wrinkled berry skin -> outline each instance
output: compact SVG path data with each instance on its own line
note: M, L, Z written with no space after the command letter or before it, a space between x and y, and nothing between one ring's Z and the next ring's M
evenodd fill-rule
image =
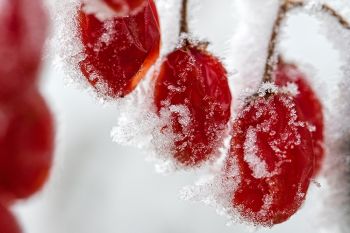
M137 13L144 7L148 4L148 0L102 0L106 3L115 11L120 14L125 16Z
M2 0L0 6L0 92L0 99L4 99L11 98L25 91L33 86L37 84L37 75L39 68L46 35L47 19L41 0Z
M224 182L239 178L238 186L234 188L231 198L232 207L241 215L242 219L256 225L271 226L286 221L300 208L305 198L313 171L314 158L311 135L305 124L299 124L303 119L299 109L295 105L295 100L291 96L283 94L271 94L270 96L256 97L247 104L233 124L233 135L229 155L224 168ZM239 175L232 176L237 169Z
M9 210L2 205L0 203L0 232L3 233L20 233L22 232L14 216L11 214Z
M141 79L143 78L150 67L156 60L159 54L160 46L160 31L157 11L154 2L150 0L148 5L141 11L134 15L126 17L116 17L102 21L92 14L85 14L82 9L78 12L78 25L83 46L83 53L86 57L79 64L81 71L91 85L96 89L99 94L114 98L123 97L133 91Z
M225 129L230 117L230 109L232 99L228 83L226 70L218 59L203 49L195 46L185 45L169 54L163 62L158 76L156 79L154 96L156 108L159 114L163 110L169 110L173 106L181 106L186 108L188 112L189 121L179 113L173 112L164 129L169 129L177 135L171 152L178 163L184 166L191 167L202 163L208 160L218 147L221 142L221 133Z
M8 204L17 199L27 198L40 189L46 180L51 166L53 154L54 140L54 129L52 116L44 100L38 92L34 90L30 91L10 101L0 103L0 197L0 202Z
M295 65L285 63L281 60L279 63L278 68L276 74L276 84L280 86L285 86L289 83L295 83L298 88L298 93L295 98L296 104L299 108L304 117L305 121L309 123L310 125L315 127L315 131L311 133L313 140L313 144L315 157L315 161L314 176L315 176L320 172L324 158L325 151L324 146L324 123L323 108L320 100L304 76L297 68Z

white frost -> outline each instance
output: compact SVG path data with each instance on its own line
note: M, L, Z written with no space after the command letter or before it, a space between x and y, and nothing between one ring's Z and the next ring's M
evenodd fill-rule
M112 18L116 16L116 11L115 11L108 6L104 1L98 0L82 0L83 3L85 3L82 9L85 13L90 14L94 14L98 19L102 21ZM126 12L127 10L127 8L123 8L125 9L121 9L121 12Z
M267 165L265 161L261 159L259 155L258 154L258 148L256 144L257 140L257 136L256 132L253 127L250 127L247 132L246 137L246 139L244 143L244 159L248 164L253 173L253 176L258 179L268 177L270 174L267 169Z

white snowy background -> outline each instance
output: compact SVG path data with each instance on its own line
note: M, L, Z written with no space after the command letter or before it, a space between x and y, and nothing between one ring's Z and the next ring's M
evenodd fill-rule
M117 121L118 108L113 104L103 105L85 90L65 85L66 71L55 68L50 59L45 59L42 75L42 91L50 104L56 118L57 126L57 142L54 165L51 177L44 190L29 200L19 203L13 208L26 233L214 233L251 232L246 226L238 225L226 226L226 219L216 214L215 210L200 203L193 203L180 200L179 191L183 186L191 184L198 178L196 173L177 173L165 176L156 173L153 164L145 161L147 152L131 147L123 147L111 141L110 132ZM189 25L195 35L207 39L212 43L210 49L218 55L227 58L225 61L231 74L231 85L236 93L241 88L242 80L238 80L236 87L234 78L241 79L240 75L248 74L257 75L251 70L258 72L265 55L257 56L255 60L248 60L249 56L255 52L259 55L259 50L263 51L267 44L268 35L264 34L263 26L271 27L275 9L268 11L263 7L277 1L271 0L192 0L194 5L201 3L190 16L196 19ZM320 22L306 14L297 13L289 17L282 40L281 46L283 53L288 60L296 61L310 77L322 99L330 102L337 96L332 93L332 88L339 82L341 61L339 52L333 48L332 44L320 30ZM325 179L321 177L317 180L322 187L312 184L306 201L302 209L287 222L269 229L261 229L257 232L286 233L304 232L313 233L337 233L342 222L333 217L334 210L330 213L327 208L334 208L325 202L331 202L326 194L330 189ZM240 17L248 9L251 13ZM251 83L257 82L255 78L251 76ZM160 12L163 18L168 12ZM179 9L167 9L172 12ZM350 2L346 5L350 8Z

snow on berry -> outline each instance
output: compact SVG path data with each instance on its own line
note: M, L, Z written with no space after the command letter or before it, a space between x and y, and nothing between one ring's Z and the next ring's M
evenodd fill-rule
M158 14L154 0L147 1L147 5L140 10L131 15L123 17L119 15L109 6L101 0L71 0L69 3L65 1L55 1L50 4L50 9L53 20L53 26L54 32L51 43L54 59L54 65L63 70L65 74L65 83L89 90L103 100L108 99L118 99L118 97L123 97L131 93L138 85L158 58L160 50L160 28Z
M122 97L134 90L139 81L143 78L150 67L158 58L160 46L160 36L159 21L155 4L152 0L137 14L126 17L115 17L102 21L93 14L84 12L85 6L89 3L84 3L78 13L78 28L84 49L82 51L85 56L83 60L79 62L80 69L87 80L99 93L113 98Z
M53 120L50 112L44 100L36 90L31 90L11 100L0 101L0 116L1 120L0 135L0 201L3 203L10 203L16 199L20 199L28 197L40 189L46 180L50 169L52 160L54 143L54 137Z
M232 169L231 159L234 158L239 168L241 181L231 195L232 207L236 209L244 220L252 222L258 225L265 225L269 226L285 221L299 209L306 196L313 170L314 158L311 135L293 97L285 94L271 94L264 97L256 97L247 104L233 124L233 134L230 151L224 169L223 180L227 179L225 173Z
M226 215L233 222L243 222L257 226L270 226L286 221L300 208L306 196L313 173L314 157L311 134L293 96L279 92L269 93L262 97L257 95L248 100L238 115L233 124L231 144L229 153L224 161L222 170L219 175L214 175L204 183L185 188L182 192L183 198L207 203L216 207L219 213Z
M43 46L46 36L47 20L42 1L40 0L2 0L0 6L0 88L0 98L2 99L17 95L32 86L36 84L38 70L40 65Z
M18 233L22 232L15 218L9 210L2 205L0 203L0 232L3 233Z
M215 154L222 143L222 134L225 129L230 117L232 99L228 83L226 71L219 60L207 52L202 48L192 45L185 44L168 55L163 62L156 80L154 99L156 107L161 119L165 120L165 124L161 129L161 133L173 135L172 140L173 145L168 149L170 154L178 164L187 167L193 167L213 158L212 156Z

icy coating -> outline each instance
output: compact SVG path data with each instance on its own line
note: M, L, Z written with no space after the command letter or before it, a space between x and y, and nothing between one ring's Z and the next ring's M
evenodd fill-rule
M258 154L257 139L257 134L253 127L250 127L247 132L246 139L244 143L244 160L249 166L253 173L252 175L256 178L262 178L267 177L271 174L268 171L268 167L266 162L265 161L261 159L262 155Z
M55 19L54 22L58 24L54 26L55 32L52 45L58 47L57 60L56 64L63 67L67 75L72 79L73 83L84 84L81 86L96 90L95 94L100 97L111 100L119 97L123 97L133 91L141 80L147 73L158 57L160 46L160 33L159 22L156 7L152 1L138 13L127 17L111 16L111 10L106 4L99 1L91 1L75 0L69 4L64 2L52 3L52 14Z
M126 17L114 17L107 20L101 21L93 14L88 13L83 11L86 3L82 5L82 9L79 9L77 16L78 24L78 28L84 48L82 52L84 53L85 57L79 64L81 71L91 85L96 89L98 93L114 98L123 97L134 90L136 86L145 75L150 67L158 58L160 46L160 31L157 10L152 0L150 0L148 5L141 11L137 14Z
M299 209L305 198L313 172L313 155L311 135L300 112L295 106L294 97L287 94L274 93L261 97L254 97L241 111L233 125L233 134L230 151L221 174L216 176L213 181L201 186L200 190L211 190L212 194L205 197L200 193L196 193L196 186L184 193L185 198L198 195L201 200L208 200L216 206L233 220L243 221L253 225L271 226L285 221Z
M215 154L217 150L222 144L222 135L230 118L231 113L231 103L232 99L228 83L226 71L218 59L201 48L194 45L184 45L171 53L165 58L156 79L154 99L158 113L166 123L162 128L161 133L174 135L173 142L174 146L169 148L171 156L180 164L186 167L191 167L196 166L206 161L215 159ZM163 110L170 111L170 114L162 114Z
M53 62L54 68L64 71L65 76L64 78L66 83L72 85L87 89L91 91L91 87L81 73L76 64L84 58L84 55L80 52L84 49L82 43L79 39L79 32L77 29L77 22L75 17L77 10L81 3L81 0L61 1L55 1L53 0L48 2L49 9L52 20L52 29L50 45L50 49Z

